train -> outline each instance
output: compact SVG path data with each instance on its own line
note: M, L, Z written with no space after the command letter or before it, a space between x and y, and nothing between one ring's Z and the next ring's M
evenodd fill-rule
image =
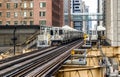
M90 40L92 43L96 43L98 41L98 37L97 30L90 30L90 35L89 36Z
M45 47L53 45L59 45L67 43L78 39L83 39L83 32L72 28L67 25L66 25L62 27L46 27L40 31L43 32L39 35L38 36L37 47Z

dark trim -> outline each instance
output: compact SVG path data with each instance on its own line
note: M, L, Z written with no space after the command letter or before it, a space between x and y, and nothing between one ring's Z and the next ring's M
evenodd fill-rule
M20 25L14 26L16 25L0 25L0 29L14 29L16 27L18 29L39 29L40 27L40 25Z

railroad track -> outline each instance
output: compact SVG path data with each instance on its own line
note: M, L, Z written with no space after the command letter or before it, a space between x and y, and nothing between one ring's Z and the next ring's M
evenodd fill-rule
M0 64L2 64L7 62L12 61L20 58L25 57L29 55L39 52L39 51L42 51L46 49L49 49L49 48L55 48L55 47L46 47L46 48L42 48L38 50L35 50L31 52L25 53L21 55L16 55L12 57L10 57L0 60ZM56 47L56 48L58 48Z
M29 55L25 57L15 60L11 61L9 61L0 65L0 76L7 77L46 77L46 76L48 77L51 71L55 70L56 66L57 67L67 59L70 55L70 51L74 48L79 46L83 43L79 43L79 44L77 43L81 41L77 41L72 43L71 43L67 45L61 46L57 48L53 48L46 50L44 50L41 52L34 53L33 55Z

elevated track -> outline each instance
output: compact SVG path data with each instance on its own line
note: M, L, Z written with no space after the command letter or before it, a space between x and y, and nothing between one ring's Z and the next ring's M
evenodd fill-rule
M44 49L40 51L38 49L38 53L37 50L35 53L29 54L22 56L22 55L18 57L19 56L15 56L14 58L9 58L8 60L4 60L0 61L1 62L0 67L0 76L7 77L45 77L52 76L52 73L56 72L60 65L68 58L69 58L70 54L70 52L72 49L80 47L80 46L84 43L79 40L80 41L77 41L70 43L69 44L58 47L53 47L46 49Z

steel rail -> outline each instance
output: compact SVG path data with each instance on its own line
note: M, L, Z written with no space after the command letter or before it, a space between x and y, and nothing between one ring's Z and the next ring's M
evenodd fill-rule
M64 53L56 58L56 63L53 64L53 66L51 66L51 68L47 70L46 71L41 77L44 77L49 76L53 74L52 72L54 71L54 72L57 71L55 68L59 66L61 64L68 58L72 55L71 54L70 52L73 48L74 49L79 47L84 43L82 42L76 45L70 49L68 50ZM40 75L36 76L39 77L40 77ZM54 70L55 69L55 71Z
M51 71L62 63L70 56L70 51L74 48L80 46L81 45L81 43L76 45L75 44L73 44L72 46L68 47L68 49L67 50L64 50L65 52L59 56L58 57L47 63L45 65L38 68L27 75L26 75L26 77L47 77L48 74L50 73ZM72 47L73 45L74 47ZM75 46L74 46L75 45ZM72 48L71 47L72 47ZM70 48L70 49L69 49ZM68 49L69 49L69 50Z
M24 76L27 73L35 69L39 66L43 65L54 58L60 55L59 54L62 54L62 52L59 52L59 50L57 52L55 52L56 50L51 51L49 53L44 54L44 56L39 56L39 57L36 57L35 62L32 62L32 61L34 61L34 60L31 60L31 62L29 63L29 65L26 65L24 67L22 66L22 68L20 67L19 70L15 71L14 73L11 74L6 76L11 76L14 77L14 76L18 76L18 77ZM27 62L26 64L28 64ZM59 53L59 54L56 53ZM51 57L51 56L53 56ZM26 70L28 70L26 71ZM57 55L56 54L57 54ZM55 55L55 56L54 56Z
M18 68L21 68L21 67L26 65L28 66L30 65L30 63L34 62L37 59L36 56L40 57L41 58L41 56L38 56L41 55L44 56L46 52L47 54L50 53L49 51L57 49L56 47L54 47L46 50L43 50L44 51L38 52L38 53L35 53L31 55L12 61L0 65L0 74L2 77L3 75L10 74L13 71L17 70ZM58 47L59 50L61 47ZM41 54L44 54L44 55ZM48 53L47 52L48 52Z
M51 48L49 47L45 48L42 48L38 50L35 50L31 52L25 53L20 55L16 55L12 57L10 57L0 60L0 64L1 64L11 61L24 57L38 52L41 51L42 51L46 49Z
M70 55L70 51L75 47L79 45L80 47L80 44L76 44L78 45L75 44L81 41L77 41L63 46L57 47L55 47L48 49L38 52L22 57L21 58L16 60L16 59L12 61L9 61L0 65L0 76L5 77L26 77L24 76L28 77L29 74L29 77L36 76L40 77L43 76L48 75L50 71L52 71L54 69L67 59ZM42 68L43 69L39 71L35 71L39 69L38 68ZM30 74L32 73L32 75Z
M67 50L67 47L66 46L63 46L59 48L42 55L46 55L46 56L43 56L43 58L39 56L39 58L36 58L36 60L31 60L31 61L29 65L27 65L25 67L19 68L19 70L13 72L13 73L4 76L12 76L12 77L17 76L17 77L24 77L26 73L37 68L38 66L41 66L47 62L50 61L64 52L60 52L62 48L62 51L65 49ZM38 62L33 64L32 61ZM46 57L49 57L46 59ZM45 58L45 61L43 60ZM29 69L26 69L28 67ZM40 62L42 62L41 64ZM49 54L47 55L47 54ZM48 58L50 58L48 59ZM46 61L46 60L48 60ZM30 65L30 64L32 64ZM59 54L58 54L59 53ZM56 55L57 54L57 55ZM50 56L49 55L50 55ZM55 55L55 56L54 55ZM26 71L27 70L27 71Z
M19 59L14 59L16 60L5 62L7 63L0 64L0 75L1 75L3 71L1 70L6 70L8 68L13 66L17 66L17 64L24 62L35 57L50 51L51 50L55 49L57 47L53 47L48 49L32 54L31 54L27 56L23 57ZM4 73L5 73L5 72L4 71Z

